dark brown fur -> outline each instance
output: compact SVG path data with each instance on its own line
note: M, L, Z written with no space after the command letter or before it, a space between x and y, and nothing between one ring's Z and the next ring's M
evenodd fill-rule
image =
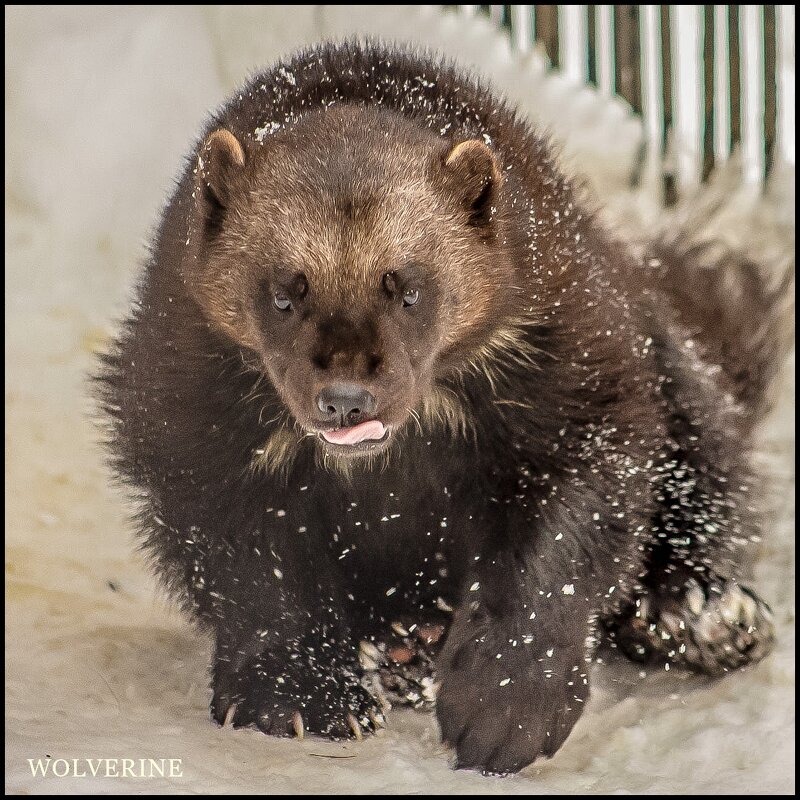
M311 50L254 79L210 121L165 213L135 306L101 375L117 470L140 493L142 538L167 586L216 634L212 710L215 718L285 734L300 711L308 731L347 736L355 723L370 730L377 702L359 683L358 639L380 637L394 619L424 615L444 601L456 610L437 665L439 723L461 766L507 773L559 749L589 696L586 660L596 644L598 619L635 658L667 659L717 673L766 653L772 634L764 604L736 585L736 544L758 530L749 496L748 435L757 409L776 358L768 333L750 350L745 323L732 338L720 292L704 291L702 312L687 288L718 280L712 270L690 283L692 253L663 250L664 269L644 266L597 224L552 158L548 144L481 87L449 67L403 51L347 44ZM334 379L368 387L391 434L386 442L353 454L325 445L314 397ZM739 291L737 318L771 317L773 300L763 291ZM746 619L718 611L746 605ZM419 303L404 306L400 298L419 290ZM689 627L668 624L685 612Z

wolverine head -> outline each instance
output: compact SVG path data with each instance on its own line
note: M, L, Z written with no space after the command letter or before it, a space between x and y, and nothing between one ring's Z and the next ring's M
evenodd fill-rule
M346 105L310 113L296 123L266 136L215 130L203 143L197 160L189 240L191 268L186 282L213 327L253 355L301 430L316 436L325 452L351 458L381 451L424 405L440 377L469 359L503 316L513 281L503 222L504 191L500 161L483 139L449 140L395 113Z

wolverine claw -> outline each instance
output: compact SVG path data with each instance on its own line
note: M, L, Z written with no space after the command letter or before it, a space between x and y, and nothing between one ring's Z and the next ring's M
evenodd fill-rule
M376 730L385 729L386 725L384 716L381 713L371 710L369 712L369 717L372 724Z
M232 725L234 720L235 715L237 710L237 703L232 703L228 708L223 719L222 724L223 727L228 727Z
M292 724L295 736L298 740L303 740L305 733L304 722L302 716L298 710L293 715L292 720Z
M357 741L363 741L363 733L361 727L355 717L351 714L347 714L346 719L349 726L354 736Z

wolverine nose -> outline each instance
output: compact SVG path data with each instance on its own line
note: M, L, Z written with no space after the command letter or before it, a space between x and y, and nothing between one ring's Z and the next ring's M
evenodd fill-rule
M326 420L340 422L344 425L353 425L374 414L377 407L377 402L371 393L358 384L346 383L336 383L323 388L317 397L317 406Z

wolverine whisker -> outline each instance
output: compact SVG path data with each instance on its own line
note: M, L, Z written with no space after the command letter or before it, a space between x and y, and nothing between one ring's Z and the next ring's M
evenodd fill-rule
M424 432L419 414L413 409L407 406L407 411L409 414L415 421L421 435L424 435Z

